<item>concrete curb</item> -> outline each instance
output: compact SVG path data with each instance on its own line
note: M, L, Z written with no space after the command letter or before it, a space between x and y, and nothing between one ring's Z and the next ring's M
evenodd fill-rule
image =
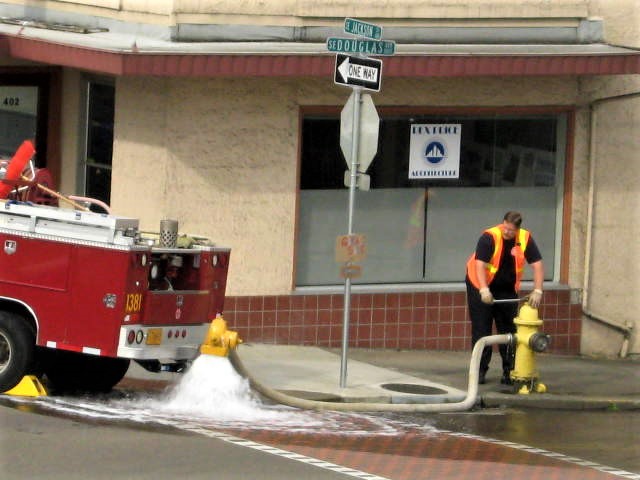
M493 408L510 407L540 409L571 410L604 410L611 411L634 410L640 409L640 399L621 397L590 397L570 395L538 394L524 395L489 392L478 396L476 408ZM282 390L282 392L302 399L309 399L330 402L353 403L403 403L418 404L441 403L442 399L438 400L418 395L413 398L406 396L397 398L389 397L374 397L370 396L358 397L322 394L317 392L291 391Z
M589 410L607 410L611 411L640 409L640 399L625 397L596 397L569 395L539 394L522 395L514 394L504 394L491 392L480 395L480 403L482 407L514 407L544 409Z

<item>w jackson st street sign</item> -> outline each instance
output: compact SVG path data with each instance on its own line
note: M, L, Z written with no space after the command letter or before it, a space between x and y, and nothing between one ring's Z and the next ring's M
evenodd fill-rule
M344 32L353 34L376 40L380 40L382 35L382 27L355 19L351 18L346 18L344 22Z
M347 38L335 37L327 39L327 47L329 51L345 53L351 53L363 55L373 55L377 56L384 55L393 55L395 52L395 42L391 41L381 40L382 34L382 27L355 19L351 18L346 18L344 24L344 31L362 38Z

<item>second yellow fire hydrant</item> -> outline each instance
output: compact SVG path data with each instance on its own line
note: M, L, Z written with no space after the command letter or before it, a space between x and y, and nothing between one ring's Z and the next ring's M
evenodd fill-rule
M539 393L544 393L547 389L545 385L539 381L539 375L537 371L535 356L536 352L543 352L547 347L550 341L550 336L539 331L543 323L538 316L538 310L525 303L520 309L519 314L514 320L517 329L515 337L516 341L515 364L510 376L514 383L517 393L524 394L528 394L532 392Z
M228 331L226 321L219 314L211 323L210 327L200 348L200 354L220 356L228 356L231 349L235 349L242 341L239 337L238 332L229 330Z

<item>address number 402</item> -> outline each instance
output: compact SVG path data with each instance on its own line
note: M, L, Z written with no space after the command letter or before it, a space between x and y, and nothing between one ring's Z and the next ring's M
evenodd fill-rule
M19 106L20 104L20 98L18 97L5 97L2 103L5 106Z

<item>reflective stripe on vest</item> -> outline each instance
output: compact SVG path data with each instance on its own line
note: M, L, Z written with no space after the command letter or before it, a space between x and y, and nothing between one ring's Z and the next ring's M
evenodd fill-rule
M484 233L488 233L492 236L494 243L494 250L491 259L486 265L486 279L487 285L491 284L499 267L502 253L503 243L501 226L497 225L484 231ZM516 243L511 252L514 257L515 271L516 275L515 290L519 292L520 282L526 261L524 254L531 234L526 230L521 227L518 232L518 238ZM469 258L467 264L467 275L474 286L479 289L480 287L475 268L475 263L476 257L474 252Z

